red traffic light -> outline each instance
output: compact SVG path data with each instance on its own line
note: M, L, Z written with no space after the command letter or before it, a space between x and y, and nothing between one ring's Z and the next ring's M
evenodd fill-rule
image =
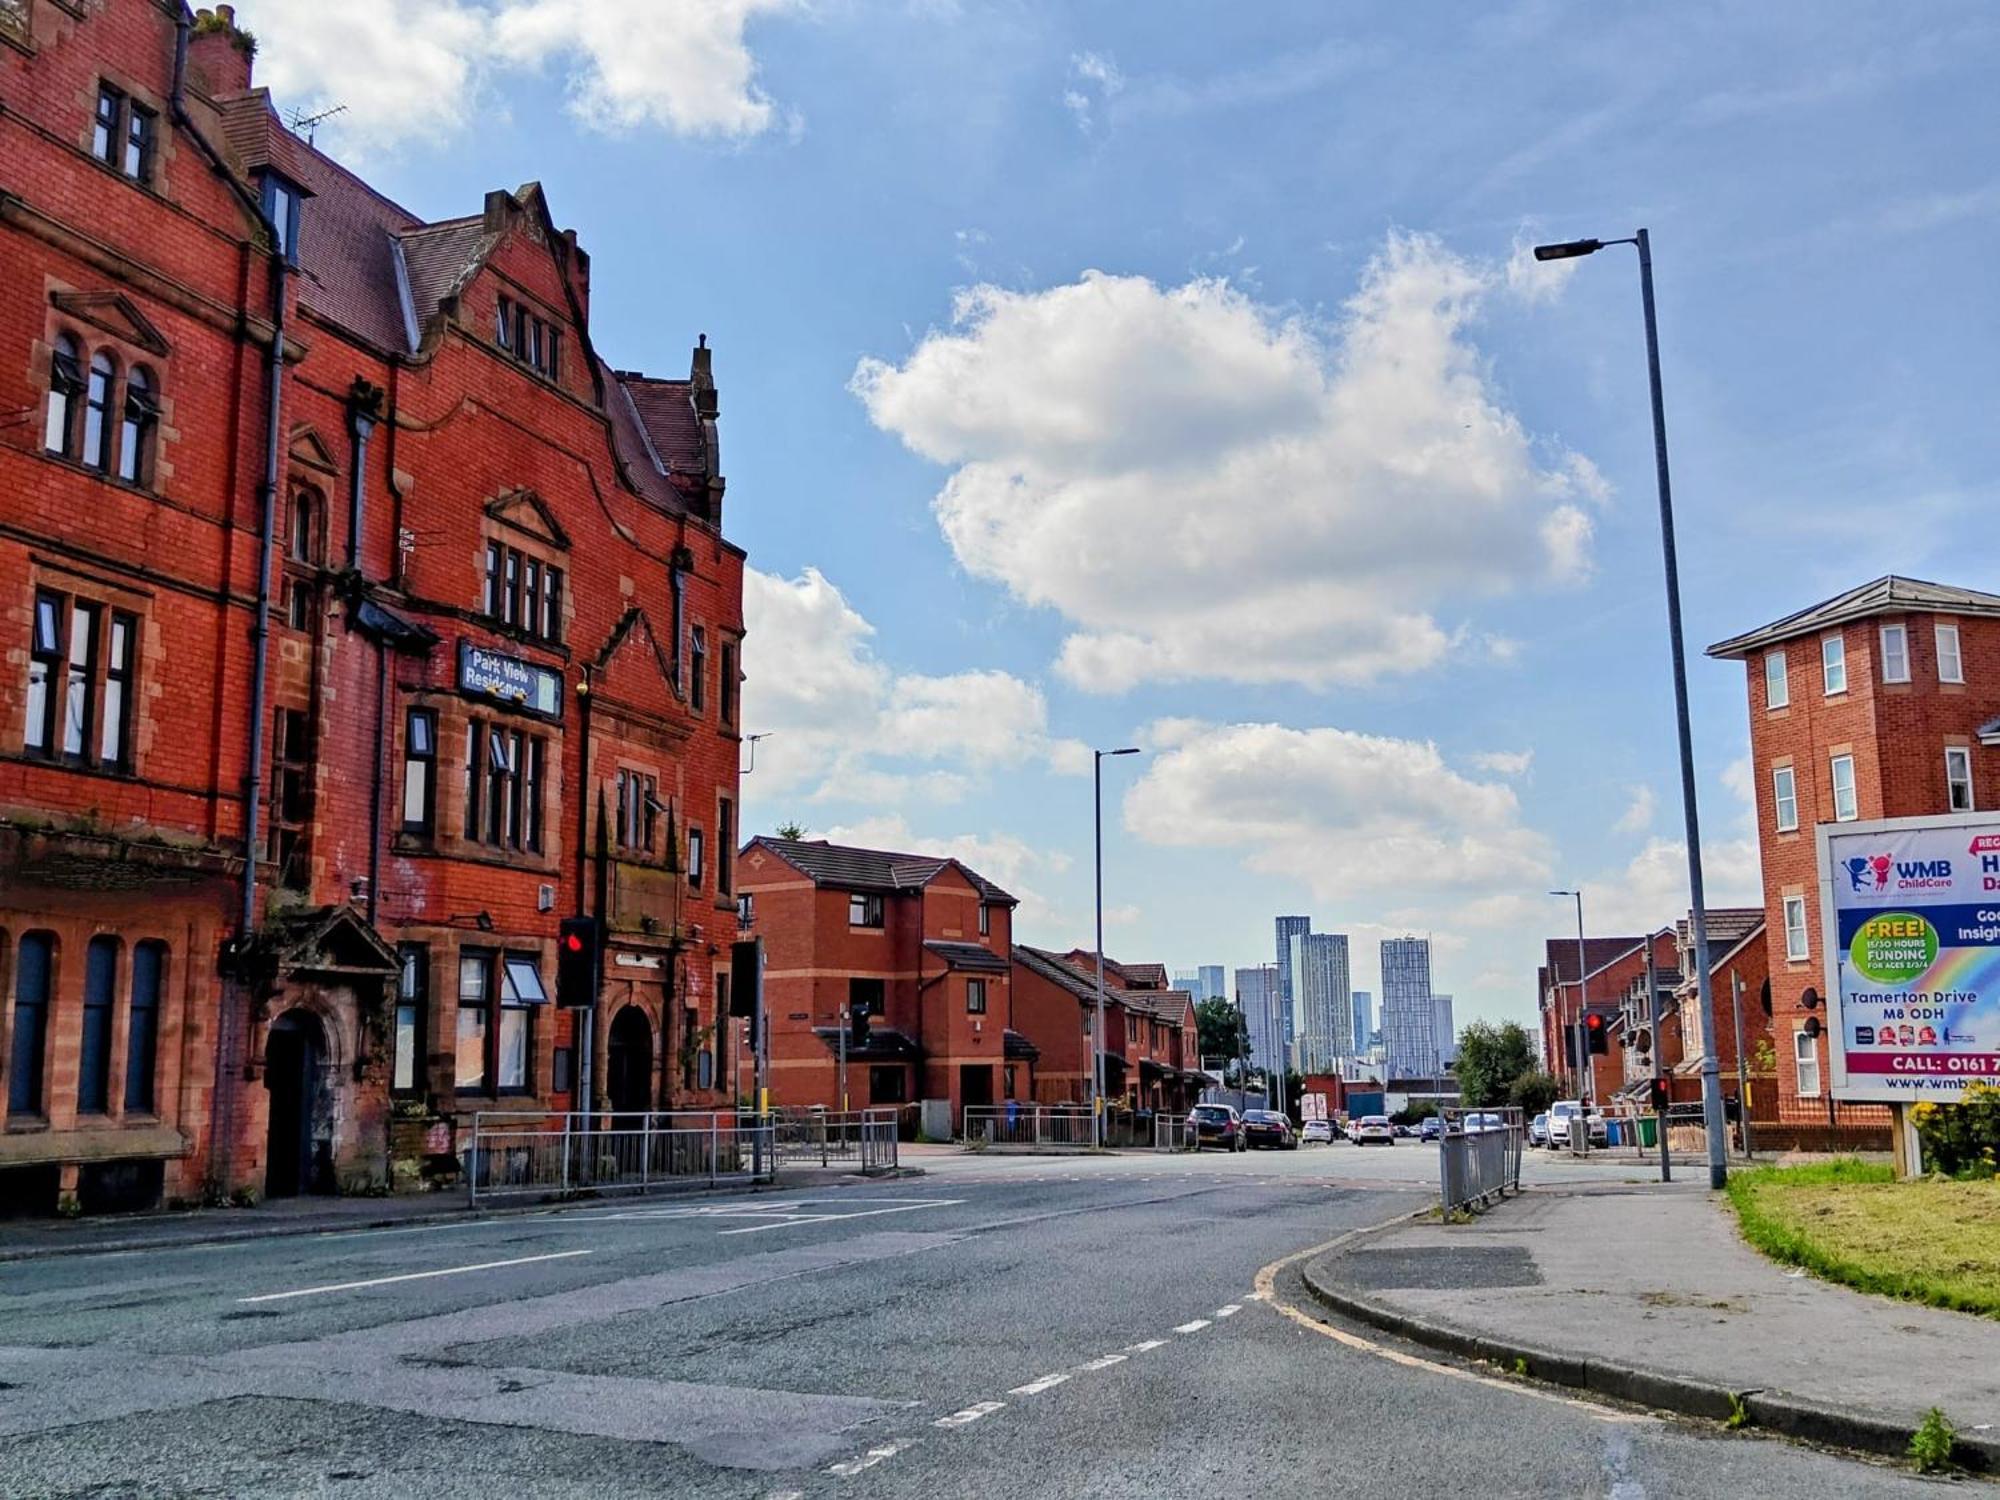
M564 935L563 942L565 949L572 953L581 953L585 946L582 937L572 932Z
M1586 1025L1589 1030L1594 1032L1602 1030L1605 1024L1604 1018L1600 1015L1590 1013L1586 1018Z

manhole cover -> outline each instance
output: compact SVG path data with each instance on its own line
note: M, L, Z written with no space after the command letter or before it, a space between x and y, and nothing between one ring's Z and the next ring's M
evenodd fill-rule
M1387 1249L1352 1252L1341 1259L1340 1278L1361 1291L1418 1288L1446 1290L1483 1289L1540 1285L1544 1281L1526 1247L1514 1245L1446 1247Z

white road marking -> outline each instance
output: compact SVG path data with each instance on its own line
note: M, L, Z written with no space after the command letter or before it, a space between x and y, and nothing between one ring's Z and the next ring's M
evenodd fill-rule
M1123 1353L1115 1353L1102 1356L1094 1360L1086 1362L1078 1367L1079 1372L1091 1372L1110 1367L1125 1360L1129 1357Z
M1129 1354L1143 1353L1160 1347L1164 1347L1167 1341L1163 1339L1154 1339L1141 1342L1127 1347L1125 1352Z
M850 1477L874 1466L915 1445L918 1439L911 1438L893 1440L868 1450L858 1458L831 1465L826 1472L841 1477Z
M1217 1319L1224 1319L1232 1316L1241 1310L1240 1304L1229 1304L1217 1310L1213 1316Z
M964 1200L934 1200L850 1213L836 1213L809 1215L795 1215L776 1222L720 1231L719 1237L752 1233L819 1223L842 1221L951 1205Z
M378 1286L589 1255L595 1252L589 1249L573 1250L462 1266L399 1274L383 1277L238 1298L238 1303L260 1303Z
M1008 1394L1022 1396L1038 1394L1068 1381L1071 1377L1070 1372L1061 1372L1044 1376L1028 1383L1011 1389Z
M977 1404L934 1421L933 1425L942 1428L955 1428L967 1425L1004 1408L1005 1403L997 1401L985 1401Z
M1191 1334L1199 1331L1211 1325L1210 1320L1206 1319L1196 1319L1176 1327L1172 1330L1177 1334Z

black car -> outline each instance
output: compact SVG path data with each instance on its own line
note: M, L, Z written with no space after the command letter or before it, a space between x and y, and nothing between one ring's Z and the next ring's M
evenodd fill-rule
M1214 1145L1230 1151L1240 1151L1246 1148L1241 1117L1233 1107L1216 1104L1202 1104L1194 1107L1189 1113L1189 1123L1194 1133L1196 1150Z
M1297 1149L1299 1142L1288 1118L1281 1113L1267 1110L1248 1110L1243 1115L1243 1132L1249 1148Z

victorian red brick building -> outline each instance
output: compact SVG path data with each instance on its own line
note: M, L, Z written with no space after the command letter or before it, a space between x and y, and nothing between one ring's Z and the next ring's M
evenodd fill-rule
M611 370L592 344L590 259L535 185L488 192L467 216L427 223L283 128L227 7L197 17L156 0L0 0L0 1023L0 1207L37 1210L72 1195L86 1207L235 1190L280 1193L414 1180L451 1169L472 1110L569 1106L587 1073L598 1102L621 1108L724 1100L732 1045L716 999L732 927L742 553L723 538L716 391L705 346L678 380ZM553 1008L556 924L571 911L601 914L613 934L595 1012Z
M1815 832L1816 824L1989 809L2000 803L2000 595L1887 575L1709 648L1709 655L1745 663L1765 905L1765 930L1780 1090L1787 1100L1825 1106L1828 1127L1880 1120L1882 1110L1837 1120L1830 1102L1826 1026Z

